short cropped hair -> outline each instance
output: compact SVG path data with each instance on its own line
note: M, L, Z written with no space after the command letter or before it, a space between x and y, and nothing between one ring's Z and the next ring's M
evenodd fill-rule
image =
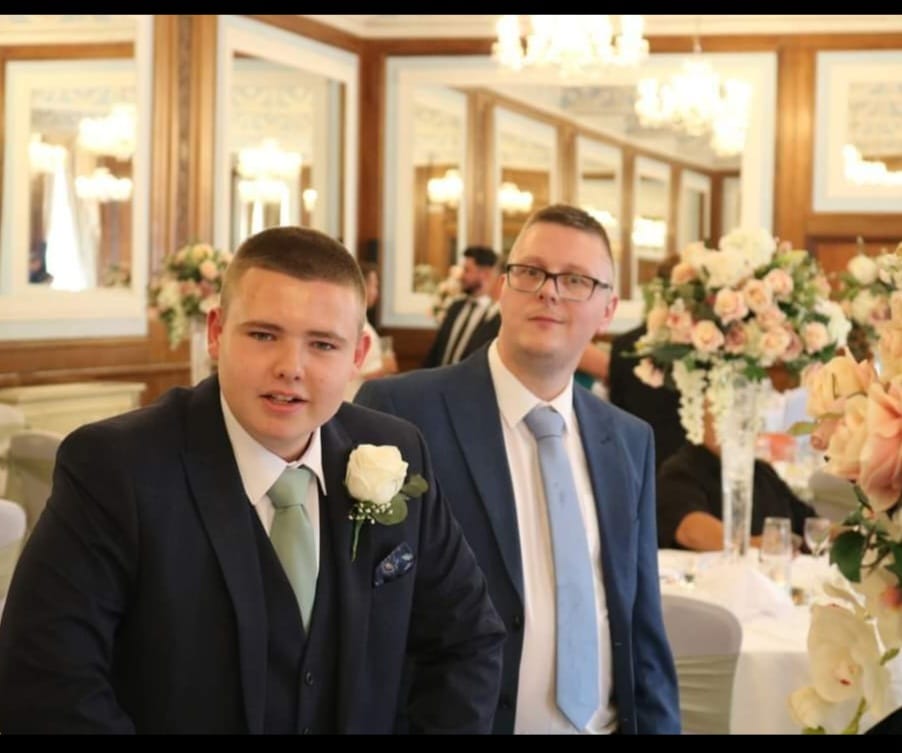
M477 245L473 245L466 248L463 253L463 257L472 259L476 266L487 268L491 268L495 266L497 261L497 254L493 249L487 246Z
M361 317L365 316L366 297L364 279L356 260L341 243L321 232L307 227L283 226L266 229L249 237L240 245L225 272L221 294L221 306L226 312L234 291L243 276L249 269L258 268L280 273L305 281L323 281L345 286L354 290L361 303Z
M536 210L527 218L516 239L513 248L515 248L528 229L539 223L549 223L577 229L598 237L602 240L607 256L612 268L614 264L609 237L602 224L586 211L578 207L564 204L554 204Z

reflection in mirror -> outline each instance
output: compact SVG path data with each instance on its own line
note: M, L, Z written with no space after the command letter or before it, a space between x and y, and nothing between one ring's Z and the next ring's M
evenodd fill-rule
M690 170L682 170L680 181L680 210L677 231L677 250L681 251L687 244L700 240L709 240L710 232L710 225L711 181L710 177ZM709 248L718 246L716 238L712 243L706 244ZM728 226L728 230L734 226Z
M524 222L533 210L552 203L556 194L556 131L552 126L499 107L495 111L495 143L497 186L497 208L494 246L504 255L509 252Z
M622 255L620 194L622 154L620 149L602 142L579 135L576 141L577 180L576 189L576 203L592 215L604 226L609 238L614 264L614 291L620 291L620 264Z
M463 248L463 206L464 192L463 165L466 138L465 127L466 100L462 93L447 88L422 86L413 90L413 147L414 261L412 288L414 293L433 294L440 281L447 277L450 267L457 263L458 255Z
M128 57L56 58L7 61L5 65L3 191L0 254L0 338L21 339L142 335L147 332L146 293L151 140L153 20L151 16L132 16L113 22L117 43L130 35L135 53ZM96 45L89 45L85 54L102 54Z
M724 233L740 225L742 197L742 187L739 177L735 176L727 176L723 178L722 187L721 216L721 228Z
M29 200L28 283L47 285L56 290L81 291L92 287L129 286L131 262L132 159L135 151L136 123L134 66L131 60L108 60L102 73L82 80L77 88L65 90L51 76L32 87L28 152L30 183ZM18 71L15 63L10 65L10 77L16 78Z
M669 196L670 169L667 163L639 156L636 160L634 191L634 213L631 236L632 244L632 262L633 298L638 298L641 294L641 286L655 277L657 266L666 256L667 223Z
M231 242L235 248L248 236L268 227L291 224L314 227L334 237L341 236L342 208L340 160L329 160L330 135L338 132L343 110L344 88L343 83L264 59L239 53L234 56L231 89L230 153L233 208Z
M313 227L339 239L353 252L356 248L356 205L358 56L255 21L235 16L219 16L217 85L214 244L233 249L250 235L268 227L292 224Z

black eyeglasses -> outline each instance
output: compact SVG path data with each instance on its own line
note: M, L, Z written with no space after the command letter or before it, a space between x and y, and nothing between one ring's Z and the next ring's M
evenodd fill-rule
M585 301L591 298L596 287L606 290L612 290L611 284L586 275L568 272L552 273L538 267L522 264L508 264L504 267L508 282L513 289L521 292L532 293L538 292L549 278L553 280L556 292L561 299L572 301Z

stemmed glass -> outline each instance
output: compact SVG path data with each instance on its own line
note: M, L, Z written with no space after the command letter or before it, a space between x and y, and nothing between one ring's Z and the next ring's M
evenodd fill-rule
M809 550L817 559L828 551L830 544L830 533L832 522L830 519L822 517L810 517L805 519L804 524L804 539Z

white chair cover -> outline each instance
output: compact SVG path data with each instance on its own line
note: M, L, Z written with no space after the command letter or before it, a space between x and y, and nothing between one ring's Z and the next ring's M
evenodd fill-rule
M729 734L733 683L742 639L742 627L735 615L727 609L716 604L684 596L664 594L662 600L665 627L674 657L678 679L682 728L684 733L703 734Z
M27 533L32 530L49 498L57 449L63 438L62 434L47 431L31 430L15 434L11 437L8 458L8 473L6 489L4 496L8 499L21 504L25 509L27 517Z
M10 500L0 499L0 601L5 598L11 577L21 549L26 529L26 513L22 506Z
M4 457L8 447L10 438L13 434L22 430L26 425L26 418L24 413L17 407L4 403L0 403L0 457Z

